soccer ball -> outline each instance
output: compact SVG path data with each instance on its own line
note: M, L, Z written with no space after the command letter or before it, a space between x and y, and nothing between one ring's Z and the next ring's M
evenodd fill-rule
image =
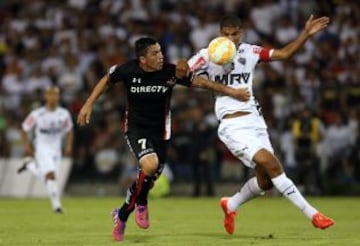
M210 42L208 46L208 52L209 60L214 63L220 65L224 65L230 63L233 59L236 54L236 48L234 43L229 39L225 37L217 37Z

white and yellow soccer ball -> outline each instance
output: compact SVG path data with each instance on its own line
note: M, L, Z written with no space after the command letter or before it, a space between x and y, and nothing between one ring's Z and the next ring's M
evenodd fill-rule
M220 65L224 65L232 62L232 61L236 54L236 48L234 43L229 39L225 37L219 37L215 38L209 43L208 48L208 52L209 60L214 63Z

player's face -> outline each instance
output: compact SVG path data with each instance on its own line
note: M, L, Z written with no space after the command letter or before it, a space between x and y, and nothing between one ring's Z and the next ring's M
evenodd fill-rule
M162 53L160 45L157 42L157 44L149 46L145 55L145 56L141 57L144 59L141 59L143 64L142 64L144 68L148 71L154 71L161 70L163 66L163 61L164 57Z
M45 98L46 104L47 105L50 107L56 107L58 105L60 94L59 89L57 87L53 87L46 90L45 94Z
M241 35L242 33L240 28L238 27L222 27L220 31L220 35L228 38L233 41L236 46L238 46L240 43Z

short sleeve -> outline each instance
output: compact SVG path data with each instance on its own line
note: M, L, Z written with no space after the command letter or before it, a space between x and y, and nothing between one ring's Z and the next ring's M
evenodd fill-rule
M23 131L28 132L32 129L33 129L36 124L36 116L35 112L31 112L25 119L22 124L22 127Z
M201 49L200 51L193 56L188 60L188 64L191 70L192 71L196 74L198 75L203 73L206 72L209 63L208 58L207 49Z
M267 62L271 60L271 54L273 51L272 49L268 49L260 46L252 45L252 53L257 57L258 61Z
M117 83L121 81L124 81L125 79L126 72L123 65L115 65L111 67L110 67L108 71L108 82L109 84L113 84Z

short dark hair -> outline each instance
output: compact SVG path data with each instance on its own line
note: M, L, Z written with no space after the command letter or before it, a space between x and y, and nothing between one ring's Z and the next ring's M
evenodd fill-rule
M241 22L240 18L234 15L227 15L223 17L220 22L220 29L224 28L225 27L239 27L240 29L241 24Z
M153 38L149 37L143 37L136 40L135 45L135 53L137 58L138 58L145 55L147 51L147 48L152 45L154 45L158 42Z

